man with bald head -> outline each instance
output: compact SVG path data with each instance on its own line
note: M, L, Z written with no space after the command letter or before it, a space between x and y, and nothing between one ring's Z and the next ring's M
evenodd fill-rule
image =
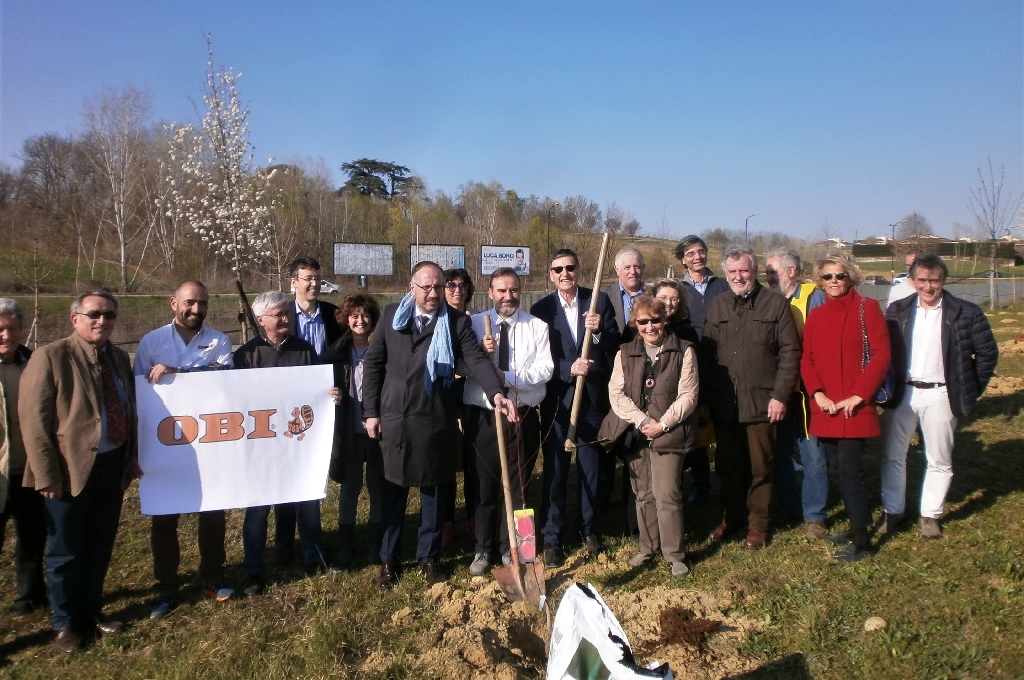
M189 280L180 284L169 302L175 317L172 322L147 334L140 341L136 352L133 372L137 376L145 376L150 383L168 382L175 373L232 368L232 345L226 335L203 325L208 312L209 293L200 281ZM155 576L160 587L160 596L151 614L151 618L162 618L175 606L178 597L180 550L177 532L179 514L152 516L151 541ZM229 599L235 591L224 583L225 541L226 521L223 509L198 513L199 571L204 595L220 602Z

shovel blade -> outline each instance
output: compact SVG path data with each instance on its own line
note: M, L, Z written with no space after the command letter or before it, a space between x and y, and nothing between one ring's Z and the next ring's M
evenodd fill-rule
M528 601L527 596L515 567L497 567L492 569L492 573L499 585L502 591L511 602L524 601Z
M515 566L493 568L492 572L502 591L511 602L523 601L531 604L542 611L546 602L546 590L542 563L536 562L528 564L520 564L517 572Z

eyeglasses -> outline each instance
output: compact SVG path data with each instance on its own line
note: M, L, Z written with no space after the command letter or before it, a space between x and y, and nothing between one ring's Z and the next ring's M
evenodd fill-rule
M463 291L468 291L468 284L465 282L450 281L445 284L445 288L450 291L454 291L458 290Z
M707 254L707 250L702 249L694 251L687 251L684 255L685 258L701 257L705 257Z
M288 319L289 315L287 311L276 314L266 314L260 316L282 320Z
M85 316L91 320L99 320L101 317L106 320L117 320L117 311L102 311L94 310L86 313L78 312L74 314Z
M562 274L563 269L568 272L571 273L577 269L578 265L565 265L563 266L555 266L551 267L551 271L557 274Z
M439 294L445 287L441 285L429 286L431 285L422 285L413 283L413 285L420 289L425 293L429 293L433 291Z
M636 319L637 326L646 326L651 324L658 325L663 324L663 318L659 317L652 318Z
M323 282L323 278L320 276L306 276L304 277L294 277L295 280L303 281L309 283L319 283Z
M825 281L830 281L834 278L839 281L844 281L849 278L849 274L845 273L838 273L834 274L830 273L826 273L821 275L821 279Z

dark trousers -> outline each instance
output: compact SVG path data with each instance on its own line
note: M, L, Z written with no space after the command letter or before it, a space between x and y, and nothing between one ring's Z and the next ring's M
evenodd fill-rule
M274 508L276 523L280 523L283 515L287 516L295 527L296 517L305 566L310 567L329 564L322 534L319 499L301 502L246 508L243 523L243 567L247 574L262 575L265 571L265 562L264 557L270 508ZM291 543L294 542L294 528L289 530ZM276 533L277 537L281 536L279 524ZM276 549L281 550L280 543Z
M774 453L776 445L776 425L772 423L743 423L714 421L717 444L716 457L716 471L720 479L725 523L730 528L741 526L746 517L749 529L765 532L769 529L771 512L774 499Z
M151 522L151 547L153 555L154 575L157 581L162 595L172 595L178 592L179 586L180 547L178 535L179 514L153 516ZM226 521L226 516L223 510L198 512L198 544L200 560L199 569L200 580L203 585L208 585L223 581L224 576Z
M43 499L37 491L22 486L23 475L19 474L9 477L6 506L0 516L0 551L3 547L5 530L8 521L13 518L15 523L16 546L15 551L15 567L18 596L16 602L28 605L40 605L46 602L47 596L43 568L43 563L46 544L47 532Z
M546 437L543 446L544 463L542 515L544 519L543 532L545 544L560 545L563 539L563 532L566 519L568 477L573 453L565 451L565 442L569 423L555 420L549 429L541 425ZM577 528L584 537L593 533L594 518L597 505L599 473L602 452L595 446L579 446L575 452L580 501L580 514ZM598 427L581 420L577 430L577 441L592 441L596 439Z
M872 522L868 492L863 473L864 439L837 439L819 438L825 449L828 462L828 470L832 474L841 494L850 522L851 530L867 528Z
M476 464L476 453L466 440L465 432L466 428L466 420L471 410L477 408L469 405L459 407L457 412L460 426L454 434L454 449L461 462L463 473L464 504L467 521L475 516L475 509L478 502L477 495L478 486ZM452 483L450 491L445 493L445 505L443 509L444 522L455 522L457 483Z
M440 552L441 537L444 520L443 513L448 494L453 492L454 484L437 485L420 487L420 497L421 513L416 558L421 565L430 560L435 560ZM401 542L408 500L409 488L394 484L385 478L383 484L383 498L382 509L384 528L380 557L384 564L401 562Z
M464 423L467 444L475 453L478 484L478 501L475 512L476 522L475 551L492 557L497 549L503 554L509 550L510 546L502 485L497 433L493 411L475 407L468 407ZM506 447L513 510L522 509L537 458L540 438L540 423L536 408L522 407L519 411L520 423L505 423Z
M639 532L639 527L635 492L630 481L630 473L628 460L629 452L624 450L620 445L611 451L602 451L599 471L598 488L597 496L598 500L598 511L602 512L606 509L614 491L614 479L619 460L622 459L621 497L624 505L625 530L628 536L636 536Z
M700 447L685 453L682 470L690 469L693 477L693 485L695 490L700 490L706 493L710 491L710 464L707 447Z
M46 554L47 578L52 613L50 619L53 629L58 630L68 625L83 624L99 616L102 608L102 591L114 544L123 500L122 475L124 448L98 454L84 488L78 496L71 496L68 488L59 500L44 499L49 546Z

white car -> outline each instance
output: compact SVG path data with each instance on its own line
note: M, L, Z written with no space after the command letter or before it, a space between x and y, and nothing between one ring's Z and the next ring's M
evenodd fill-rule
M901 273L894 276L893 285L896 285L904 282L908 277L908 273Z
M321 284L321 293L337 293L342 291L342 287L324 280Z

